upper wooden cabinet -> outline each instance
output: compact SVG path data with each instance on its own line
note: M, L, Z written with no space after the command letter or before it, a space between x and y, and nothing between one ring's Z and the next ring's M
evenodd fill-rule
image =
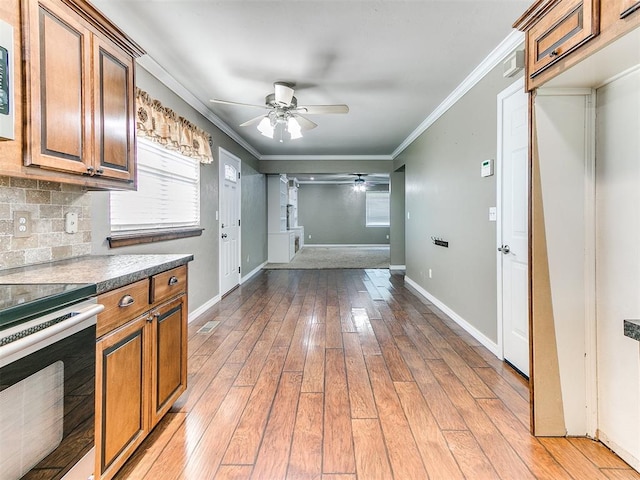
M28 166L89 177L86 185L109 188L135 188L135 103L134 58L144 53L87 3L80 0L22 0L23 19L24 91L27 104L25 110L24 163Z
M575 50L581 45L598 35L599 31L599 0L561 0L553 2L538 2L515 24L520 28L526 30L526 55L527 77L528 85L537 76L546 69Z
M640 0L537 0L514 24L515 28L525 32L526 68L526 90L533 90L626 33L640 25L640 6Z

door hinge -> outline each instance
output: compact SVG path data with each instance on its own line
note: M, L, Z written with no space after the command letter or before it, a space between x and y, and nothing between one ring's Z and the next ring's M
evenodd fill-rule
M241 224L241 220L239 218L238 222L238 226L242 225Z
M241 177L241 173L239 172L237 172L238 178L239 180Z
M238 272L240 275L241 271L241 267L238 267Z

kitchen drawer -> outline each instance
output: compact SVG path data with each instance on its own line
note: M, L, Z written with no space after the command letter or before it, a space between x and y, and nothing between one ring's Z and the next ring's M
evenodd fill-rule
M151 277L150 303L154 304L158 302L172 297L181 293L186 292L187 282L187 266L181 266L171 270L157 274Z
M598 35L599 31L599 14L600 0L560 0L527 32L527 70L529 78L533 78L586 42Z
M145 279L106 293L99 296L98 303L102 304L106 307L103 312L99 314L97 320L96 335L98 338L131 320L150 308L149 301L149 279Z

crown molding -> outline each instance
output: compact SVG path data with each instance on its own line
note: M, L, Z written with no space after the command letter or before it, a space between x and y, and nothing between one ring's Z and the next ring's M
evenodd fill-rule
M160 65L147 54L137 59L138 64L165 85L183 100L260 161L271 161L275 160L288 161L392 161L399 155L443 115L486 75L524 42L524 34L514 29L463 81L390 155L263 155L239 135L182 85Z
M514 30L463 80L463 81L410 135L401 143L391 155L394 159L401 153L432 125L495 67L524 42L524 33Z
M272 160L295 161L312 161L337 160L342 161L346 160L351 161L390 161L394 158L390 155L261 155L258 160Z
M252 155L258 159L262 156L257 150L233 130L221 119L210 110L207 105L202 102L189 91L158 63L148 55L145 55L136 59L138 65L140 66L156 78L189 105L200 113L223 132L248 151Z

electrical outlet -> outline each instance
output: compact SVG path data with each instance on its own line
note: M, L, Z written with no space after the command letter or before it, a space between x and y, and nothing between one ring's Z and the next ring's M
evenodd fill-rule
M386 239L389 240L389 235L386 235Z
M310 233L308 236L309 241L311 238L312 238Z
M431 280L432 276L432 269L428 269L428 276Z
M30 212L24 211L15 211L14 214L14 237L29 237L32 233L32 228L30 216Z

